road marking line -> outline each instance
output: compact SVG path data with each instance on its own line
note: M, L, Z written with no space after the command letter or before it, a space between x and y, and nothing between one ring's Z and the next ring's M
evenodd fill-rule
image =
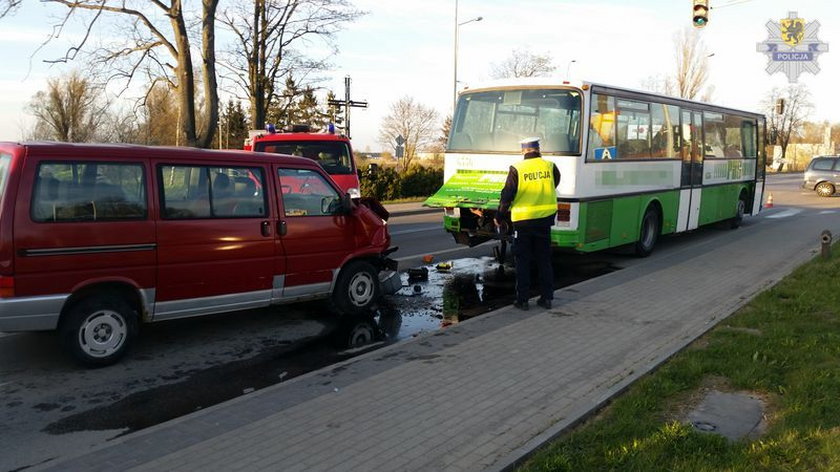
M775 214L769 215L768 214L767 218L772 218L777 219L784 218L796 215L797 214L802 212L802 210L800 209L789 209Z
M391 236L397 235L414 233L434 230L438 229L443 230L443 226L439 224L434 225L421 228L410 229L398 231L390 231Z
M820 214L833 214L837 212L836 210L824 210L820 212L818 213Z

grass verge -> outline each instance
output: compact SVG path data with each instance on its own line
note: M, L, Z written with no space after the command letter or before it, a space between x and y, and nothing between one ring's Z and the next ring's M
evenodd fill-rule
M835 245L832 258L825 260L818 258L804 265L771 289L763 293L655 371L637 382L594 417L540 451L518 470L529 471L840 471L840 267L839 246ZM696 431L685 419L685 414L710 386L718 390L748 392L765 400L766 431L760 437L730 441L718 435Z

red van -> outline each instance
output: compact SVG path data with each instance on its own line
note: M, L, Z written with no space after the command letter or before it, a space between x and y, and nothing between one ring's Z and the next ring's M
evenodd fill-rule
M396 263L388 258L390 238L383 214L350 199L315 162L304 158L238 151L217 151L125 145L82 145L51 143L0 143L0 331L59 330L62 342L78 360L89 365L113 364L126 352L141 322L153 322L328 297L339 313L360 313L375 306L382 291L381 278L395 275Z
M355 163L350 140L345 136L333 133L315 133L306 125L294 125L289 131L277 132L270 126L268 131L253 131L245 145L245 149L260 152L276 153L306 157L319 163L344 192L349 193L352 198L360 198L360 188L359 173Z

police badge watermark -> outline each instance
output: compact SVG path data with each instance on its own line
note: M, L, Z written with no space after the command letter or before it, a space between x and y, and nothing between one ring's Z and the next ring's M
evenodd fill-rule
M766 26L769 32L768 40L757 44L757 51L768 55L768 64L766 70L770 75L780 71L786 74L790 83L796 83L800 74L806 71L816 75L820 70L817 60L820 54L828 51L828 44L820 41L817 36L820 25L818 21L807 22L798 16L797 12L789 12L788 17L776 22L769 20Z

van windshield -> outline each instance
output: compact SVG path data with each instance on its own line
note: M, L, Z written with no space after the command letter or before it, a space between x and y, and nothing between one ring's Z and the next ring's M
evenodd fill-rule
M8 177L11 161L11 155L3 153L0 153L0 200L2 200L2 196L4 195Z
M326 172L333 175L352 174L353 170L349 149L346 143L337 141L291 141L257 142L254 151L300 156L311 159L319 163Z

